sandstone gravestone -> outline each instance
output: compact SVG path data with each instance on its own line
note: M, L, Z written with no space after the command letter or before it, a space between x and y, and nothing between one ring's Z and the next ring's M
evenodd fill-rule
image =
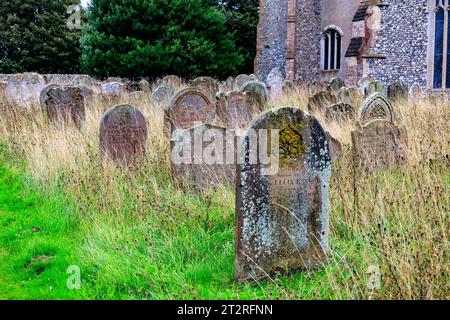
M173 98L168 109L165 113L166 125L170 125L170 134L176 129L186 129L192 127L198 123L213 123L216 116L215 104L211 102L210 98L196 88L187 88L177 93Z
M197 192L201 192L208 188L213 186L224 185L232 186L235 181L236 169L235 155L236 137L234 130L227 128L220 127L209 124L200 124L191 128L174 132L171 142L171 157L172 173L175 179L179 184Z
M328 86L328 91L335 94L336 93L343 87L345 87L345 81L340 78L333 78Z
M45 109L50 122L55 124L60 123L74 123L76 127L80 129L84 124L86 115L85 110L85 100L80 87L56 87L52 86L49 88L44 88L45 95L41 97Z
M394 123L395 119L395 114L392 106L388 98L382 94L378 92L374 93L365 100L358 114L358 118L361 125L364 125L373 120L380 119L386 120L390 122Z
M267 89L265 83L258 81L250 81L245 83L240 87L239 91L252 93L257 100L260 105L263 106L267 103L268 95Z
M284 84L284 78L282 73L280 69L279 68L275 68L268 74L266 82L269 89L269 98L270 100L274 100L278 98L282 93Z
M405 100L409 99L408 98L408 90L409 90L408 86L404 83L398 81L388 85L387 89L388 97L390 100L395 102Z
M365 88L365 97L367 97L373 94L374 93L379 93L386 94L386 88L382 82L377 80L373 80L375 81L371 81Z
M220 123L224 126L229 128L233 128L240 129L244 128L251 122L253 113L260 111L260 106L259 108L258 103L255 99L252 94L247 93L243 92L237 92L233 91L223 96L217 103L217 115Z
M351 105L346 103L338 103L326 108L325 111L325 120L328 122L332 122L334 121L339 122L343 122L352 121L356 119L356 112L355 108Z
M308 103L308 107L307 107L310 112L317 112L324 111L326 107L328 107L336 103L337 101L336 97L334 95L327 91L322 91L317 93L310 97L309 98Z
M352 132L352 139L355 165L358 167L368 171L372 171L382 167L390 167L394 165L399 165L407 161L407 135L404 127L398 127L389 121L383 120L374 120L363 126L361 130L356 130Z
M310 269L321 266L327 260L328 236L328 194L331 165L326 134L317 120L296 108L281 108L267 111L251 124L240 146L240 163L238 167L236 183L236 240L235 277L237 281L256 281L265 277L278 270ZM267 170L260 153L257 161L253 162L252 149L267 149L270 155L279 159L278 170ZM252 138L254 131L259 138L257 142ZM273 138L279 132L279 140ZM272 137L265 141L264 136Z
M103 159L108 159L120 165L132 165L136 164L145 157L146 151L146 144L148 131L146 122L144 117L140 111L130 105L120 105L110 109L103 115L100 126L100 152Z

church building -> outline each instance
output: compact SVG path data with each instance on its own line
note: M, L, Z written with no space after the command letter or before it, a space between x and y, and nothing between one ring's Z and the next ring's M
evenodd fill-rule
M343 78L348 86L356 86L360 79L367 76L387 84L400 80L410 85L417 83L425 89L441 90L450 88L450 25L449 20L450 0L260 0L260 17L257 40L257 55L255 61L255 72L264 81L272 69L279 68L287 80L326 81L336 77Z

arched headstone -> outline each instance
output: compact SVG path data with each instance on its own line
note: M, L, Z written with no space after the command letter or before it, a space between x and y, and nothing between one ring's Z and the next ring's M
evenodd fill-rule
M236 199L236 238L235 277L237 281L255 281L265 277L280 269L307 269L321 266L326 261L328 244L328 228L329 202L328 195L331 164L326 134L317 120L298 109L289 107L269 110L251 123L240 145L240 162L238 169ZM266 161L266 156L270 156L271 161ZM255 150L259 150L258 155L254 155ZM264 150L268 150L269 155L264 154Z
M245 83L240 87L239 91L252 93L262 107L263 106L267 103L268 95L267 89L265 83L258 81L250 81Z
M103 115L100 126L100 152L103 159L108 159L118 164L122 165L135 164L144 158L146 153L146 144L148 132L146 121L142 113L137 109L130 105L120 105L110 109Z
M246 74L239 74L235 79L235 83L233 89L233 90L237 90L242 87L243 84L249 81L251 81L250 77Z
M362 126L368 123L373 120L382 119L394 123L396 117L393 109L392 105L387 97L380 93L376 92L364 100L362 107L358 113L358 119Z
M166 120L170 125L170 132L172 132L176 129L186 129L192 127L198 123L213 123L216 116L216 112L214 104L207 95L195 88L188 88L179 92L172 98L169 109L166 112Z

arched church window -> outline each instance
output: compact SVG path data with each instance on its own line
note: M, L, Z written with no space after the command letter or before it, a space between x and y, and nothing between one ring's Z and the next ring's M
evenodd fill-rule
M435 89L450 88L450 33L449 12L450 0L436 0L435 15L435 23L434 56L434 63L433 86Z
M342 32L341 32L334 28L329 28L322 34L322 57L321 62L323 70L339 70L341 66L341 44Z

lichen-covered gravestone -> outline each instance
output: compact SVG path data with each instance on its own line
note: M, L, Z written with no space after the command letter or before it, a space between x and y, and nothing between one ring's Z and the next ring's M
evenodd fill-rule
M270 110L251 123L240 145L240 162L238 166L236 182L236 238L235 277L237 281L256 281L265 277L278 270L294 270L320 267L327 260L329 200L328 196L331 171L331 163L326 134L317 120L298 109L289 107ZM270 163L272 169L268 171L267 158L272 159ZM251 154L259 149L257 157ZM278 158L278 169L274 164ZM268 151L265 156L263 149Z
M368 171L372 171L382 167L390 167L397 164L398 165L407 161L407 135L405 127L399 127L388 121L384 120L373 120L358 130L352 131L352 140L353 144L354 160L357 167Z
M132 165L137 163L145 157L146 151L146 144L148 132L146 121L142 113L137 109L130 105L120 105L110 109L103 115L100 126L100 152L103 159L108 159L120 165Z
M393 123L395 120L395 114L392 105L387 97L380 93L376 92L364 100L364 102L358 114L358 118L361 125L364 125L373 120L379 119L386 120Z
M166 129L169 125L170 133L177 129L186 129L192 127L198 123L213 123L216 116L216 112L214 103L212 103L209 97L197 89L195 88L187 88L177 93L173 98L168 109L165 112Z
M334 95L327 91L321 91L308 98L308 111L313 112L315 112L324 111L326 107L328 107L338 102Z
M336 121L337 122L343 122L352 121L356 119L356 112L355 108L351 105L346 103L338 103L326 108L325 111L325 120L328 122Z
M365 92L365 97L367 97L375 93L379 93L386 94L386 90L387 91L385 86L381 81L377 80L372 80L374 81L369 82L365 89L364 94Z
M179 184L197 192L203 191L213 186L224 185L231 186L235 183L236 169L235 153L236 145L236 136L234 130L209 124L200 124L185 130L177 130L173 135L171 139L171 163L172 173L175 179Z
M43 89L40 98L43 107L46 111L49 121L54 124L61 123L69 124L70 123L74 123L76 127L80 129L83 125L85 121L85 99L82 92L82 89L78 87L62 87L51 85Z

